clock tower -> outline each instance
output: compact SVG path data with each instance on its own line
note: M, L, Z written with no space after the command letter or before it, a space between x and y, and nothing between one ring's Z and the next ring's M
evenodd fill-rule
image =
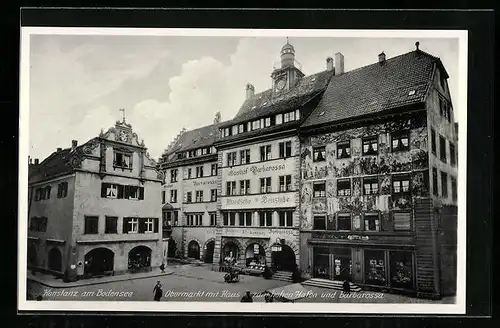
M271 74L272 82L273 87L272 87L274 95L279 95L293 88L298 80L304 76L301 70L296 66L295 53L294 47L289 43L287 38L286 44L282 47L281 52L281 63L280 67L275 69Z

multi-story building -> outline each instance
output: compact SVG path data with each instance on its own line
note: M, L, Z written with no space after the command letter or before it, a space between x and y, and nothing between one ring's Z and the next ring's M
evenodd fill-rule
M70 148L60 148L39 164L37 160L29 168L29 196L28 267L34 270L42 270L72 280L83 277L149 270L153 267L160 265L164 260L160 228L160 191L161 183L156 170L156 163L150 157L143 142L124 120L79 147L74 139Z
M457 202L457 134L447 81L448 75L441 61L437 58L418 49L417 43L417 50L387 60L383 52L374 64L333 77L319 104L300 128L301 142L301 267L316 277L334 280L350 280L363 286L406 291L416 291L424 296L437 297L455 292Z
M164 176L164 182L162 190L162 204L164 237L168 239L168 257L185 257L198 260L202 260L208 263L212 263L215 243L216 207L218 194L217 167L217 155L214 144L218 131L220 114L217 114L213 124L208 126L188 131L183 130L171 144L161 158L159 166Z
M287 42L281 50L281 65L272 72L272 88L255 95L253 85L248 84L246 90L246 100L233 119L220 125L220 138L217 142L220 188L218 226L216 230L215 257L219 264L228 257L236 260L240 265L265 264L280 270L292 271L300 262L299 208L300 164L299 150L300 146L297 130L303 119L314 109L334 72L333 60L329 57L326 70L306 77L295 60L295 49ZM342 54L337 54L338 62L342 62ZM340 74L342 69L340 65L336 72Z

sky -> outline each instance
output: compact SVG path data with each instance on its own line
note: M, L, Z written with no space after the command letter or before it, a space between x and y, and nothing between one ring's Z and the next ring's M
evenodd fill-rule
M126 120L145 143L151 156L157 159L182 128L191 129L211 124L216 112L220 111L223 121L231 119L245 100L245 85L252 82L257 93L270 88L273 65L279 63L279 51L286 42L284 37L170 36L80 35L50 35L31 35L30 46L30 156L41 161L57 149L71 147L71 140L76 139L79 145L98 135L102 128L104 132L122 118L121 108L125 109ZM420 49L440 58L450 76L448 81L452 99L458 99L458 38L364 38L290 37L289 41L295 48L297 61L302 65L302 71L307 75L326 70L326 58L340 51L344 56L345 71L376 63L382 50L389 58L414 50L416 41L420 41Z

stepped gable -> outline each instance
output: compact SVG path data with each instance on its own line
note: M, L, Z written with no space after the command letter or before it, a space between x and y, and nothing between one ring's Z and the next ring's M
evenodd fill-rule
M448 76L439 58L420 50L416 50L411 52L388 59L381 63L379 62L332 77L321 100L316 108L304 122L301 127L311 127L324 124L344 121L354 117L358 117L376 113L386 110L419 103L425 100L433 78L434 69L437 64L447 78Z

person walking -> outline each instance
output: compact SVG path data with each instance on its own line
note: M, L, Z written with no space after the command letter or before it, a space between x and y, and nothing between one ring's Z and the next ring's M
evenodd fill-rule
M165 271L165 267L164 263L162 263L159 268L160 268L161 272L161 273L165 273L164 269Z
M241 298L241 302L253 302L253 299L251 295L250 291L246 291L246 294Z
M154 288L153 290L154 296L154 300L156 301L160 301L162 296L163 296L162 286L160 282L161 281L157 281L157 283Z

